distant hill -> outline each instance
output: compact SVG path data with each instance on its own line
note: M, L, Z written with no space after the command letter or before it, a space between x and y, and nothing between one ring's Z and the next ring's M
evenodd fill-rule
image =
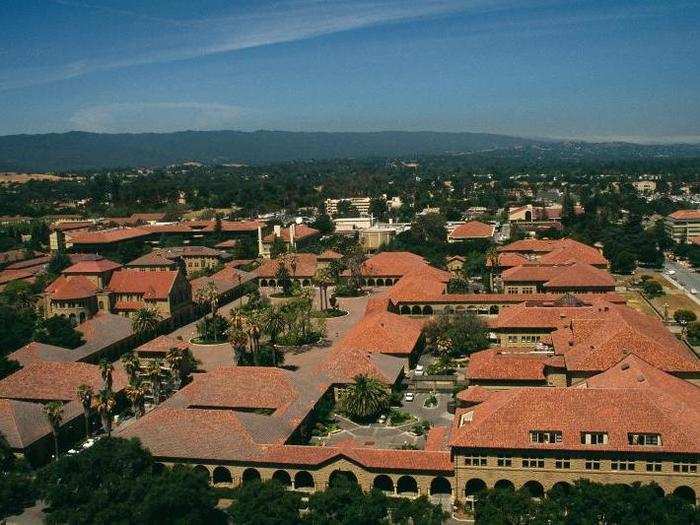
M594 156L599 152L607 156L619 157L700 156L700 146L644 146L617 143L599 144L546 141L483 133L407 132L397 131L375 132L302 132L268 131L245 132L235 131L184 131L171 133L107 134L76 132L54 134L0 136L0 171L34 171L143 166L153 167L193 161L211 164L237 163L260 164L297 160L401 156L450 154L454 155L514 152L543 148L560 152L564 156Z

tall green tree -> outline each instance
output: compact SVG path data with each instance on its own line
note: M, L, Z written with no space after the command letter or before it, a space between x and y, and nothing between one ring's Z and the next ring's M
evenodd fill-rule
M58 459L60 451L59 442L59 437L60 427L63 421L63 403L56 401L52 401L43 406L44 414L52 432L54 443L55 459Z
M342 392L339 399L339 404L342 411L354 419L365 420L372 418L378 415L389 407L390 399L390 391L386 386L376 379L369 376L360 374L354 377L352 383L345 388Z

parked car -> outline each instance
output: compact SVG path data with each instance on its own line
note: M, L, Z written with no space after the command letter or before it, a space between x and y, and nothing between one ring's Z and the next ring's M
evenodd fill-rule
M690 291L691 294L696 295L698 292L698 290L694 288L693 287Z
M419 364L419 365L416 366L414 373L415 376L419 376L424 374L424 366Z
M386 422L387 418L388 417L384 414L382 414L378 419L378 421L376 421L380 424L384 424Z
M404 401L409 402L410 402L414 401L415 398L415 394L412 392L406 392L404 396Z

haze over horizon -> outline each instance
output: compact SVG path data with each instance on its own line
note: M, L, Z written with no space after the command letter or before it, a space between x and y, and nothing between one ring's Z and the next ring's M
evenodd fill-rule
M700 143L700 4L691 1L491 0L363 0L328 2L323 0L243 1L206 0L195 4L184 0L141 2L134 0L9 0L0 5L6 35L0 48L0 135L77 130L95 132L164 132L186 130L378 131L383 130L476 132L528 137L652 143Z

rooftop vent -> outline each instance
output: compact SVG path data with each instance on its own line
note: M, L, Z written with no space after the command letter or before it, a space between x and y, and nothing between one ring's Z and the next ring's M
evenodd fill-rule
M637 377L637 381L640 382L640 383L645 381L645 377L642 375L638 375Z
M625 370L629 369L629 363L624 363L621 365L621 369L623 370Z

